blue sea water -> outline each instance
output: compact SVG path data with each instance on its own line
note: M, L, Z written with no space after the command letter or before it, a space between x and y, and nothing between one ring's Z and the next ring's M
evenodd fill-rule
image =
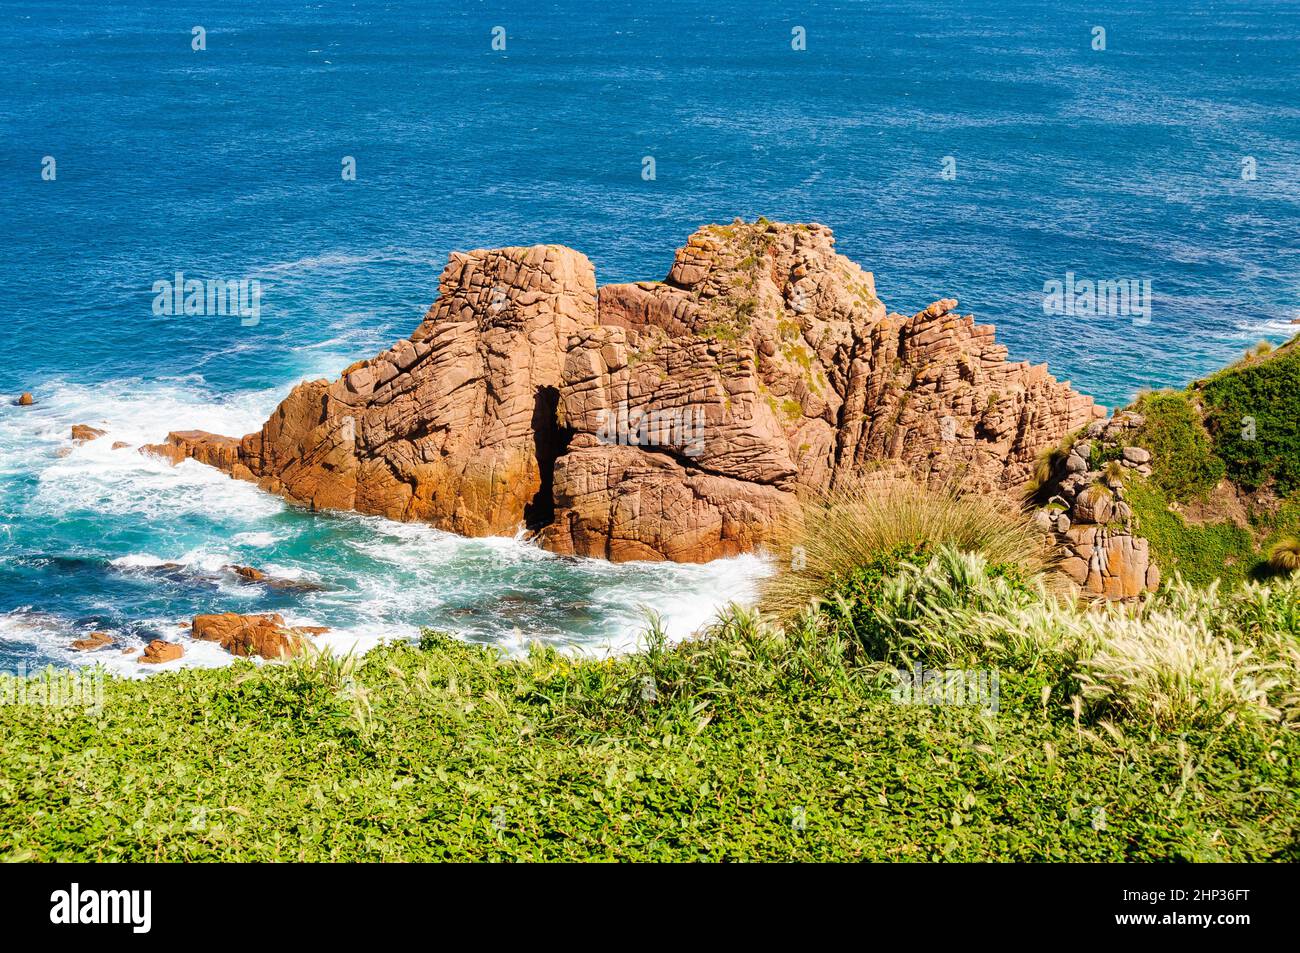
M516 540L465 541L425 528L348 515L307 514L190 462L174 470L111 443L156 441L171 429L196 427L239 435L255 428L297 380L328 375L410 333L435 294L439 269L452 249L559 241L588 253L602 281L659 278L697 225L740 217L823 222L836 230L839 250L874 272L883 301L908 314L945 295L997 328L1014 357L1040 362L1110 406L1146 387L1179 385L1227 361L1258 340L1290 337L1300 305L1300 4L1283 0L1160 2L657 2L119 3L0 1L0 395L0 666L84 663L65 647L74 635L103 628L130 644L170 634L194 612L274 610L335 628L339 647L435 625L514 646L534 636L587 650L630 645L644 604L665 612L676 633L691 631L721 602L751 595L764 566L754 557L702 566L623 566L556 560ZM261 320L155 316L152 285L180 271L191 277L262 280ZM1045 315L1043 283L1066 276L1151 281L1150 323L1123 316ZM324 587L305 593L238 584L222 566L241 562ZM65 454L72 423L100 425L110 435ZM190 664L221 664L221 652L188 644ZM7 400L29 389L39 404L19 410ZM356 159L356 181L341 178L343 156ZM191 49L193 27L206 29L206 50ZM491 48L495 26L505 27L506 49ZM655 180L642 179L644 157L655 158ZM794 28L804 28L807 49L792 49Z

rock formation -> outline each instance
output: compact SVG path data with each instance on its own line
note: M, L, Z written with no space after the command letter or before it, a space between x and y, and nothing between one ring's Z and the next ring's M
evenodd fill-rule
M113 645L113 639L106 633L98 631L89 634L86 638L74 640L71 644L71 648L80 651L94 651Z
M595 270L584 255L555 245L453 254L441 277L439 295L415 334L376 357L350 366L336 382L314 381L297 386L259 432L238 440L199 432L171 433L165 446L143 448L176 461L190 456L314 509L354 510L401 520L422 520L468 536L514 534L522 524L537 528L549 521L551 464L561 449L554 417L566 342L573 333L596 326Z
M1117 600L1133 599L1159 587L1160 569L1151 561L1149 541L1136 533L1131 506L1126 502L1124 480L1130 471L1144 477L1151 476L1151 454L1143 448L1128 445L1125 437L1144 423L1140 415L1120 410L1109 420L1094 420L1068 448L1047 461L1049 470L1037 494L1045 505L1034 514L1039 524L1053 539L1062 554L1061 567L1087 594Z
M343 509L429 523L466 535L512 534L524 527L555 552L624 560L704 561L761 546L801 487L822 489L872 468L890 466L932 483L956 482L973 491L1009 491L1026 481L1040 451L1104 413L1040 366L1009 361L991 326L977 325L946 298L911 316L888 313L876 295L873 276L834 251L834 237L825 226L760 222L704 227L692 235L663 281L597 287L591 263L580 253L554 245L455 253L444 270L437 299L413 335L375 358L355 364L334 381L312 381L295 388L259 432L239 439L192 431L171 433L166 443L142 449L176 462L192 457L311 508Z
M304 636L322 633L328 629L317 627L296 628L287 626L280 614L244 615L233 613L196 615L191 623L192 635L195 639L216 642L224 649L234 655L245 657L256 655L266 659L286 658L297 654L304 646Z
M159 639L155 639L146 645L143 654L139 660L139 664L160 664L182 658L184 654L184 648L179 644Z
M71 432L71 439L77 443L82 443L94 440L104 435L106 431L84 424L72 425Z

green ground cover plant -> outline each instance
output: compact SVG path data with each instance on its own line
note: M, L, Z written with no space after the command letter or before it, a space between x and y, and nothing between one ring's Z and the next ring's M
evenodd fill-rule
M1154 599L1137 606L1086 606L1072 599L1034 552L1019 549L1017 517L971 534L951 515L945 542L905 547L879 518L918 513L899 489L887 509L810 500L807 515L875 531L896 543L864 564L832 567L808 559L798 586L810 597L801 610L776 613L731 606L700 636L672 646L651 618L642 651L610 659L574 659L541 647L518 659L435 632L352 659L312 654L294 661L175 672L140 680L107 679L101 713L25 705L0 705L0 857L9 860L1300 860L1300 678L1300 579L1291 574L1229 590L1174 580ZM918 666L995 671L999 685L995 707L899 703L899 669ZM772 582L783 600L792 593L788 570Z

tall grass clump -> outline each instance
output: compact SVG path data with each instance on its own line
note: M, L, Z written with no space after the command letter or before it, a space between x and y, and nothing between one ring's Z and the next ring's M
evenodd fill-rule
M1040 576L1027 579L1012 565L990 563L983 554L963 552L949 544L942 545L925 561L903 559L884 567L885 574L869 593L851 585L837 590L821 605L831 630L849 636L874 659L898 662L922 661L943 664L987 657L987 648L974 621L983 615L1008 615L1052 598Z
M1281 539L1270 548L1268 558L1268 566L1275 572L1281 574L1290 574L1300 570L1300 537L1292 536Z
M764 587L760 607L779 619L790 620L861 576L863 568L881 564L882 572L899 559L949 547L957 552L979 554L990 564L1012 567L1027 580L1050 569L1054 561L1042 534L1023 514L988 495L961 494L952 489L931 489L903 480L877 481L856 481L826 492L806 494L797 509L779 526L775 544L781 570Z
M1108 714L1166 731L1209 726L1243 717L1276 721L1282 714L1269 699L1282 685L1275 667L1251 647L1245 647L1216 632L1211 621L1161 611L1141 617L1118 613L1105 618L1102 640L1094 652L1079 661L1078 676L1084 698Z

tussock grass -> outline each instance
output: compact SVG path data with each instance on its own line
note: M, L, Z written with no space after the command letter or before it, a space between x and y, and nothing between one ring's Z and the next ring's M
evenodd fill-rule
M932 490L901 479L859 480L827 492L806 494L798 510L777 529L775 549L784 571L771 578L762 593L761 608L779 619L790 620L806 610L811 604L830 595L839 583L882 555L906 550L937 549L946 545L961 552L982 554L990 563L1015 566L1026 578L1048 573L1056 562L1041 533L1021 512L990 495L961 494L952 489ZM1058 578L1053 585L1065 585Z
M1290 536L1277 541L1269 550L1268 565L1275 573L1294 573L1300 569L1300 537Z

